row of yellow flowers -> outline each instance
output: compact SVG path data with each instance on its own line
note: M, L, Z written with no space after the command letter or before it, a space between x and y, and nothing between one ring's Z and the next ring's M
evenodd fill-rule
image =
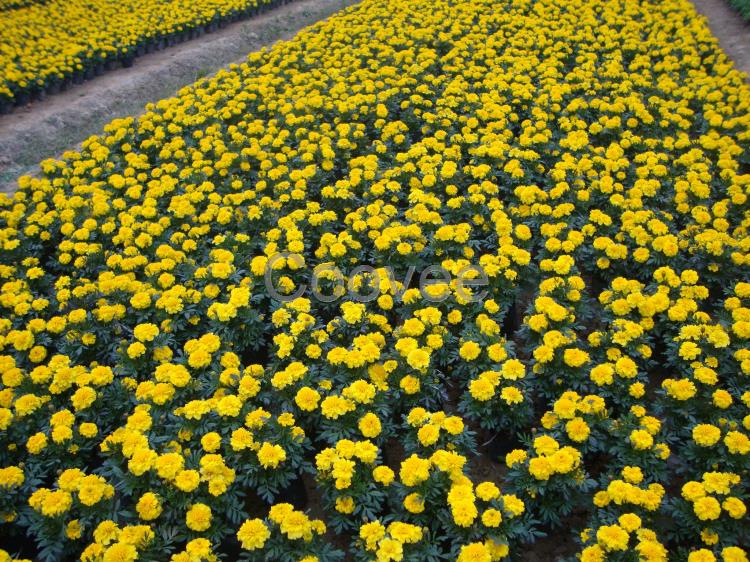
M0 0L0 11L9 10L27 6L36 3L40 3L45 0Z
M96 0L92 1L70 0L51 0L3 11L0 2L0 110L14 103L21 103L38 94L55 91L71 81L91 77L116 62L130 64L135 56L172 41L185 39L230 20L256 13L259 9L278 4L282 0L201 0L197 1L175 0Z
M78 150L42 163L39 177L22 177L17 194L0 199L0 514L0 547L6 559L191 562L216 560L357 561L518 560L546 534L565 561L748 562L750 473L750 90L687 0L366 0L330 19L149 107L141 117L115 120Z

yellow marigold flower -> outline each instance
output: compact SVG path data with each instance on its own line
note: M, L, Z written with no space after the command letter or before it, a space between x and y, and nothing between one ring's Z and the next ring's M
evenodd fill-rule
M480 401L488 401L495 395L495 386L490 381L483 377L473 380L469 385L469 392L474 399Z
M639 430L631 431L630 438L630 442L632 446L636 449L640 450L649 449L653 444L653 438L650 433L644 430Z
M25 481L24 472L21 468L16 466L12 466L0 469L0 488L8 489L20 486Z
M624 528L618 525L612 525L608 526L603 526L598 529L596 535L598 544L607 551L623 551L627 549L629 540L629 534Z
M276 445L264 442L261 446L257 453L258 459L261 465L266 469L275 468L287 458L286 452L280 445Z
M723 562L748 562L748 555L746 551L739 547L735 546L730 546L722 549L721 553Z
M699 519L704 521L707 520L714 520L719 518L721 511L721 505L714 497L706 496L695 500L693 507L694 512Z
M741 499L734 497L729 497L722 502L721 507L734 519L741 519L747 513L747 509L744 503Z
M631 533L641 527L641 518L635 514L631 513L627 513L620 516L618 520L619 525L627 531Z
M510 405L522 403L524 401L524 397L521 391L517 388L513 386L507 386L502 389L500 393L501 399Z
M475 491L477 496L484 501L489 501L496 498L500 497L500 490L494 483L490 482L483 482L478 485L477 486Z
M196 489L200 483L200 474L195 470L180 470L176 475L174 479L175 486L184 492L190 492Z
M729 431L724 438L724 443L731 454L745 455L750 453L750 438L746 435L738 431Z
M422 482L428 478L431 465L430 460L422 459L413 454L410 457L403 461L402 461L399 473L399 477L405 486L414 486Z
M700 549L690 553L688 556L688 562L717 562L715 557L713 553L709 550L705 549Z
M216 452L220 448L221 442L221 437L218 433L214 432L209 432L201 438L201 445L205 451L211 453Z
M209 506L201 503L197 503L192 505L186 514L186 524L188 528L194 531L205 531L210 528L212 519L212 512Z
M638 484L642 482L643 478L643 474L641 468L636 466L625 466L622 471L623 478L628 482L632 484Z
M133 333L137 340L141 342L149 342L154 340L159 333L159 327L153 324L148 323L146 324L140 324L135 327Z
M581 417L576 417L566 423L566 431L571 440L578 442L582 442L586 440L590 433L590 429L587 423Z
M492 562L493 559L490 551L484 543L476 542L461 546L457 560L457 562Z
M70 539L75 540L81 537L83 530L78 519L74 519L67 524L65 530L66 536Z
M266 524L261 520L256 518L244 521L237 533L237 537L243 549L248 550L257 550L263 547L271 534Z
M423 349L418 348L412 350L408 353L407 360L408 365L413 368L420 371L426 370L429 365L430 361L430 354Z
M162 511L162 505L157 495L151 492L144 493L136 504L136 509L141 519L145 521L150 521L158 518Z
M140 342L135 342L130 344L127 349L127 353L128 357L132 359L136 359L142 356L146 353L146 349L144 345Z
M710 424L699 424L694 427L692 431L692 436L695 443L703 447L708 447L716 444L721 439L721 429Z
M375 481L382 484L386 486L390 485L393 481L395 477L393 470L386 466L379 466L373 469L373 477Z
M468 341L460 346L459 353L460 357L467 361L472 361L478 357L481 352L481 348L476 342L472 341Z
M304 411L311 411L315 410L320 399L320 394L316 391L308 387L302 387L297 393L295 397L295 403Z
M420 443L424 446L428 446L432 445L436 443L439 437L440 433L439 427L431 423L427 423L419 429L417 435Z
M589 361L589 357L588 353L578 349L574 348L569 348L564 351L563 359L566 365L576 368L581 366Z
M530 459L528 469L530 474L537 480L548 480L550 476L554 473L554 468L547 457L542 456Z

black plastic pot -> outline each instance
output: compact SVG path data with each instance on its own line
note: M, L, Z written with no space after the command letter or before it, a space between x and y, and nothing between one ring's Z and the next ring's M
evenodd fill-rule
M19 92L16 96L16 107L21 107L19 106L25 105L31 101L31 95L29 95L29 92Z
M125 68L129 68L133 66L135 57L132 55L127 55L122 61L122 66Z
M12 111L13 107L13 103L9 100L2 99L4 100L0 100L0 115L9 113Z

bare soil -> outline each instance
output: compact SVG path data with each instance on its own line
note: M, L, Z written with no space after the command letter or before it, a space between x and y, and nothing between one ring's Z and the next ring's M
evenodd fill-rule
M183 87L205 76L211 75L231 63L243 61L248 53L282 40L289 39L301 29L327 17L337 11L354 4L357 0L297 0L258 16L236 23L204 36L137 59L133 67L117 69L41 101L36 101L9 114L0 116L0 192L14 191L18 176L35 172L41 160L59 156L62 152L74 148L91 135L99 133L105 124L115 118L142 113L145 104L171 96Z

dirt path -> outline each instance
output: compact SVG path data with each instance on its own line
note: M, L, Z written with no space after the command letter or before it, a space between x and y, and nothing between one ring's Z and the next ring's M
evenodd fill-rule
M736 68L750 75L750 24L743 19L730 5L726 0L692 0L698 12L708 18L708 24L714 36L718 38L721 47L724 51L734 62Z
M36 170L39 162L47 158L55 157L76 146L91 135L99 133L105 124L115 118L141 113L145 104L173 95L176 91L202 77L212 74L230 63L243 60L248 53L280 40L288 39L301 29L346 7L355 4L357 0L296 0L259 16L232 24L216 32L137 59L133 67L117 69L63 92L0 117L0 191L14 191L17 177Z

